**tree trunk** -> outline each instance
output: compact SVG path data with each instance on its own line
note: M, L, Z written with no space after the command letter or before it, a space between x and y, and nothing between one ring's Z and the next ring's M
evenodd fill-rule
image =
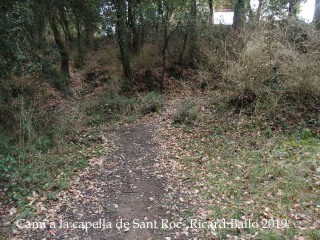
M246 18L246 4L245 0L237 0L234 11L233 25L234 29L238 30L238 31L242 29L244 26Z
M65 35L67 42L72 42L72 38L71 34L68 20L66 16L65 9L64 10L62 6L61 8L60 6L59 11L60 16L61 24L63 27L65 34Z
M116 8L117 18L116 28L117 28L118 41L120 49L121 58L123 66L124 75L127 80L131 81L132 79L132 73L129 58L126 33L126 4L125 0L114 0L114 4Z
M318 30L320 29L320 0L315 0L314 14L313 18L313 22Z
M255 21L258 22L260 21L261 13L262 8L263 0L259 0L259 2L255 18Z
M289 0L289 6L288 13L289 17L296 17L297 15L299 4L299 0Z
M139 45L140 47L144 45L146 36L144 35L146 35L146 31L145 20L142 12L140 11L138 15L140 24L139 25L138 31L139 33L138 32L139 38Z
M52 29L55 41L59 49L60 54L61 58L61 73L65 76L69 78L70 78L69 63L69 55L67 49L62 40L60 32L59 32L55 16L53 15L52 15L50 20L50 24Z
M179 63L181 66L183 58L184 54L187 44L188 36L190 28L190 20L189 18L188 24L185 31L184 35L184 39L182 48L179 59Z
M83 50L82 39L80 23L79 19L76 18L76 22L77 40L77 50L78 52L75 61L75 66L78 68L82 68L84 66L85 62L85 55Z
M250 23L252 23L254 20L254 13L252 8L250 4L247 4L247 7L248 15Z
M43 3L35 1L34 4L33 8L33 12L38 14L36 14L34 15L35 19L35 23L37 35L38 39L39 39L43 42L47 41L46 40L46 36L47 24L45 11L43 11L44 7Z
M156 31L157 37L159 34L159 24L163 18L163 5L162 0L158 0L157 3L157 18Z
M191 0L190 13L191 17L190 28L190 42L189 57L189 61L191 65L194 65L196 61L197 43L197 5L196 0Z
M163 30L163 34L164 42L162 50L162 73L160 85L161 92L165 91L164 90L165 71L166 65L166 53L168 46L169 41L168 34L169 15L168 11L166 14L162 16Z
M165 11L162 17L163 31L163 38L164 42L162 50L162 75L160 85L161 91L163 92L165 88L164 87L165 74L166 62L166 53L169 45L169 41L172 35L178 28L180 24L180 21L179 21L174 29L169 33L169 23L170 17L172 13L170 11L170 7L168 3L169 2L165 2L164 7Z
M132 53L136 54L139 53L140 49L140 38L139 33L136 22L136 10L137 4L136 0L128 0L128 20L129 26L131 30L131 39Z
M213 24L214 22L214 13L213 4L213 0L208 0L210 13L209 14L209 24Z
M90 26L88 26L84 25L85 37L85 43L88 48L92 47L93 33L92 28L91 30Z

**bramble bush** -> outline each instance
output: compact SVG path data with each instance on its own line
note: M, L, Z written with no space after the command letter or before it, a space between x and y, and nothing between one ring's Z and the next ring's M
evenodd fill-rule
M230 90L234 92L230 103L236 107L245 109L250 112L258 115L265 114L275 114L284 111L288 108L295 109L299 111L314 111L318 108L320 100L320 70L319 66L320 54L320 46L318 42L320 34L313 26L297 20L288 19L281 21L269 21L261 23L257 28L252 31L243 33L244 47L235 58L228 61L223 73L223 88Z

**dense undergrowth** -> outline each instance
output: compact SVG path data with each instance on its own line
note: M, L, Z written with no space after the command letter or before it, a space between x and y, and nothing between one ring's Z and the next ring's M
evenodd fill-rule
M86 114L91 117L87 121L91 124L99 124L109 122L129 121L133 121L142 116L153 112L160 113L162 110L164 100L162 95L156 92L150 92L146 94L142 95L137 94L136 96L132 97L124 96L117 94L113 96L108 92L103 92L94 97L88 103L85 110Z

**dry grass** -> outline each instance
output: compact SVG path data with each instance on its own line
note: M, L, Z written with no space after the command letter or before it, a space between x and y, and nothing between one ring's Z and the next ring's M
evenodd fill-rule
M290 21L286 23L269 22L259 26L247 36L248 38L244 42L244 47L236 57L236 59L229 60L223 73L224 77L224 83L222 87L235 91L237 95L244 95L248 92L255 96L255 101L252 101L254 113L275 113L281 108L294 102L309 104L311 98L317 99L320 94L320 70L319 66L320 52L320 47L318 43L319 33L311 26L298 22ZM238 99L243 101L243 96Z

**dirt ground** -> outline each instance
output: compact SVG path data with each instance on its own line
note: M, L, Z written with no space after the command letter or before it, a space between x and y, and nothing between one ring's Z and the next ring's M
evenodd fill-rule
M33 227L28 226L28 222L21 221L21 225L27 227L23 229L14 229L11 239L28 239L32 240L55 239L92 239L96 240L109 239L172 239L173 231L167 228L172 220L172 211L175 200L171 198L171 204L166 196L170 193L171 187L166 176L159 167L159 159L162 154L160 144L157 139L163 126L161 116L147 118L139 122L110 129L103 130L103 138L113 139L114 147L111 153L90 161L90 167L76 176L69 190L62 192L55 203L49 208L53 211L45 209L49 213L46 218L39 217L39 220L33 220L33 222L45 223L43 228L39 226Z

